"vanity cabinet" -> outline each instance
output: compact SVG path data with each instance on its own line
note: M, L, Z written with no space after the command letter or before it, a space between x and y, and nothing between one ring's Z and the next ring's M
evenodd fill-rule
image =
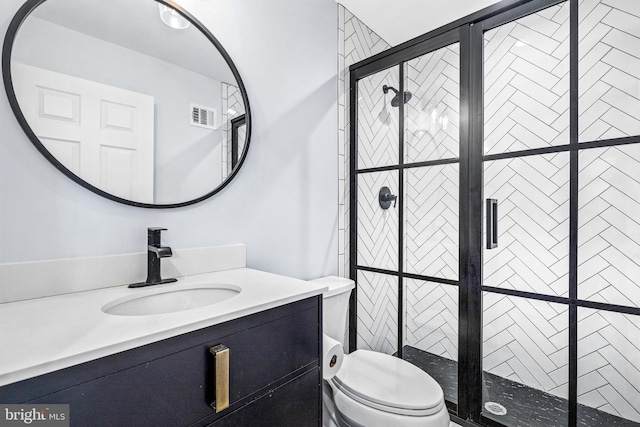
M0 403L70 404L70 419L73 426L321 426L322 385L320 365L322 323L321 314L321 295L167 339L9 385L0 388ZM215 358L209 349L219 344L229 347L229 407L217 414L209 404L215 400Z

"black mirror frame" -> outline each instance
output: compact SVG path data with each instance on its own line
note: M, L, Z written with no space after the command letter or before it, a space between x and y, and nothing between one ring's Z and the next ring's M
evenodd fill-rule
M11 76L11 58L14 41L19 30L26 18L41 4L49 0L27 0L21 7L11 21L4 39L2 54L2 69L4 86L11 107L21 127L30 140L42 155L55 167L72 180L83 187L105 198L127 205L144 208L161 209L183 207L200 202L213 196L229 184L237 174L244 162L249 148L251 136L251 117L248 96L243 82L235 65L226 51L215 37L207 28L188 12L171 0L149 0L167 5L174 9L190 22L195 27L213 44L222 56L234 75L243 99L245 109L246 133L246 140L243 152L229 175L215 188L210 192L189 201L169 204L154 204L137 202L115 196L88 183L68 169L49 152L32 130L23 114L16 97Z

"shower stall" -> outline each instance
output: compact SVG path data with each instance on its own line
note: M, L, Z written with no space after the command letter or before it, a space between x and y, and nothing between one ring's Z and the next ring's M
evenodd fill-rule
M640 426L640 3L636 0L534 0L503 2L350 66L350 275L358 284L351 303L350 346L397 355L427 371L443 387L450 413L488 426Z

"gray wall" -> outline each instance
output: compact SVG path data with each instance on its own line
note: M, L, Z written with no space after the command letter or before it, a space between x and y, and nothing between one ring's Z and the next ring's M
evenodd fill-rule
M146 226L163 226L167 228L165 243L177 248L243 243L248 244L248 266L301 278L337 273L337 112L336 107L337 9L334 0L275 0L215 1L181 0L180 4L189 10L211 30L225 47L239 69L249 94L253 117L253 137L245 165L234 181L214 198L189 207L167 210L140 209L119 204L100 197L78 186L52 167L35 149L21 130L4 96L0 101L0 121L2 128L0 147L0 263L138 252L145 250ZM0 29L3 33L22 0L0 1Z

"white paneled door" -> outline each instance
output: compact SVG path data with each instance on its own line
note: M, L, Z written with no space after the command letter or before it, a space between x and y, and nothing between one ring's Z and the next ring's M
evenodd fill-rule
M126 199L144 203L153 203L154 179L154 97L51 71L13 62L12 71L14 88L21 108L30 127L49 152L69 170L88 183L104 191Z

